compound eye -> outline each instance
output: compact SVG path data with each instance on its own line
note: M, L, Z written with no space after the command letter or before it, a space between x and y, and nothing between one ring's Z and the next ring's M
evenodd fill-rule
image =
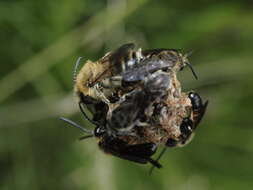
M189 99L190 98L192 105L193 110L194 110L198 109L202 107L202 100L200 96L196 93L192 92L191 91L188 95Z
M191 92L190 92L188 96L189 96L190 99L194 99L196 95L195 93Z
M98 137L102 136L105 132L105 129L100 127L96 127L94 131L94 134L97 138Z
M193 123L192 120L191 120L188 118L184 118L181 125L180 126L180 130L183 135L189 136L192 132Z

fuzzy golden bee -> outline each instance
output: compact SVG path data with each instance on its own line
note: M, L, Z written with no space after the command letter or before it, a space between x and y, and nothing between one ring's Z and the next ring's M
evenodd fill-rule
M97 61L93 62L88 60L81 69L79 73L76 76L76 71L78 66L80 62L80 58L77 62L74 72L74 81L75 83L74 90L79 100L79 106L87 119L89 119L91 122L100 120L102 123L101 118L106 118L102 115L107 112L108 104L118 101L120 94L126 93L125 91L129 91L132 89L126 88L122 88L122 81L119 76L120 74L140 61L141 57L140 49L136 51L134 50L135 46L134 44L125 44L116 50L108 53L103 57ZM92 120L88 118L83 110L83 106L86 106L93 115L93 119Z

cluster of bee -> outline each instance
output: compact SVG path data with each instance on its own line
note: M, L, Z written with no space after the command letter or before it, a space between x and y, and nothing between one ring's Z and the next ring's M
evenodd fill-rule
M89 134L80 138L85 139L89 137L94 137L98 138L98 146L105 152L123 159L143 164L150 163L155 167L160 168L159 158L155 160L151 158L155 153L159 145L165 145L165 147L172 147L183 146L189 142L197 126L204 115L208 102L203 103L201 98L197 93L193 92L185 93L181 91L181 86L176 74L188 65L196 79L197 77L187 58L187 54L182 54L180 50L172 49L158 49L146 50L136 49L133 43L123 45L116 50L108 53L96 62L87 61L77 75L77 69L80 62L80 58L77 62L74 73L74 80L75 84L74 89L79 101L79 106L85 118L96 126L93 131L84 128L72 121L65 118L60 118L65 121ZM89 118L86 113L87 109L93 116Z

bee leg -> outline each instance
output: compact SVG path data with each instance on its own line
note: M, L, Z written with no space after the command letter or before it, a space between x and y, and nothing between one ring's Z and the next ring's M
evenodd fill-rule
M166 145L162 150L155 161L158 162L165 153L167 151L168 147L176 147L178 145L178 141L175 140L171 138L169 138L166 143L165 145ZM154 165L150 168L149 173L149 175L151 175L155 167Z
M160 153L155 161L158 162L165 153L167 149L167 147L165 146ZM155 167L154 165L150 168L149 173L149 175L151 175Z
M89 118L85 112L83 108L83 105L86 105L82 102L80 102L78 103L79 107L80 110L84 116L85 119L91 123L97 126L98 124L99 126L99 123Z
M99 98L100 96L100 98L104 103L109 104L110 104L110 102L107 98L102 91L102 88L101 83L97 83L94 87L95 88L97 93L96 93Z
M151 163L154 167L161 168L161 164L157 161L154 160L150 157L156 152L157 148L156 144L150 143L138 144L134 145L130 145L125 142L124 141L117 138L109 137L108 137L103 139L103 140L99 142L99 147L105 152L113 155L123 159L138 163L143 164Z
M104 88L108 88L108 89L121 87L122 85L122 77L118 75L119 76L114 76L109 78L105 78L105 79L101 81L101 86Z
M100 101L97 100L91 97L87 96L84 96L81 92L79 95L80 99L78 105L79 103L79 108L86 120L87 120L93 124L97 126L99 124L103 123L105 113L107 113L108 107L104 102ZM88 116L86 113L84 108L87 108L93 115L92 119L88 117Z
M165 145L168 147L176 147L178 145L178 141L174 140L176 139L170 138L169 138L166 143Z

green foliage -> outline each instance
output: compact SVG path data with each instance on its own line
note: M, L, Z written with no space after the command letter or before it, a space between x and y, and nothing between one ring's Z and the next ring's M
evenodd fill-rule
M251 113L253 105L252 77L253 73L252 54L253 44L252 1L228 1L198 0L193 2L183 1L119 0L98 1L88 0L60 1L40 0L34 1L30 0L20 1L0 1L0 55L1 59L0 80L0 190L21 189L111 189L171 189L175 190L192 189L210 189L215 190L252 189L253 166L251 162L253 158L252 122ZM98 150L95 139L78 142L77 138L81 136L80 132L66 127L64 123L58 120L59 116L69 117L82 125L92 128L82 117L72 96L72 68L78 57L83 55L83 60L89 59L96 60L109 50L129 41L134 42L144 48L180 48L186 51L194 50L193 55L189 58L199 76L199 81L194 80L188 68L178 74L185 90L195 89L204 98L210 101L207 113L199 127L193 142L184 148L170 149L161 161L164 166L162 170L155 170L152 176L148 176L149 166L138 165L105 154Z

